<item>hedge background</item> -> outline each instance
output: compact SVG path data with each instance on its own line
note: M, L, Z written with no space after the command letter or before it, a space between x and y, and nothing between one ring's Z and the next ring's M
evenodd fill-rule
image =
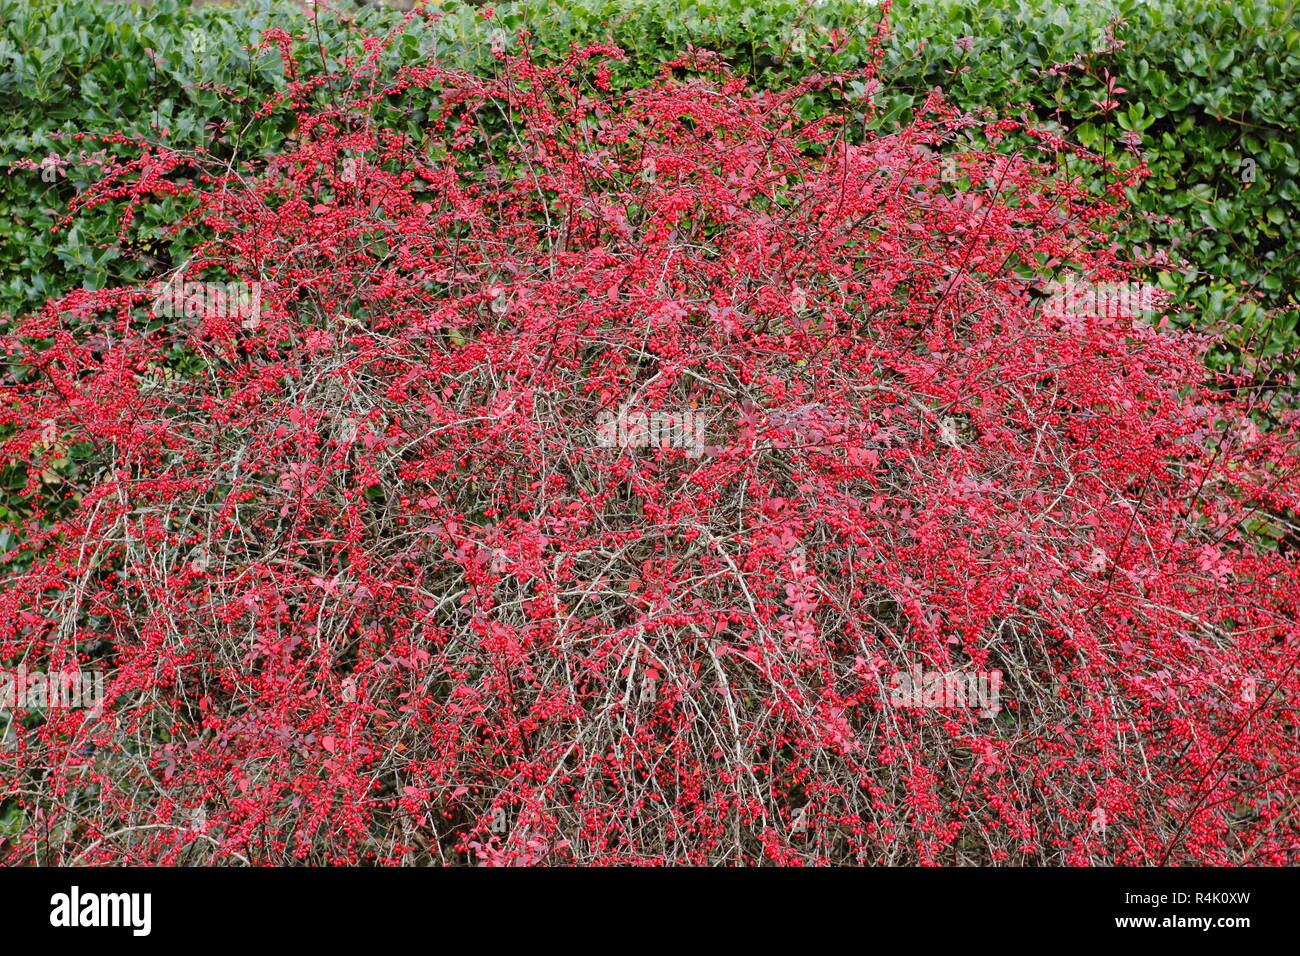
M932 88L941 85L960 106L1031 107L1040 120L1059 120L1087 148L1123 154L1114 142L1127 130L1141 133L1152 175L1131 198L1142 221L1124 237L1127 242L1176 249L1189 260L1186 272L1163 283L1194 303L1207 327L1235 321L1267 333L1266 354L1290 353L1297 345L1297 277L1300 273L1300 158L1297 154L1300 86L1300 15L1296 2L1201 0L942 0L895 3L884 73L894 114L905 113ZM643 81L663 53L690 43L714 49L771 86L818 69L849 69L862 64L874 10L871 4L836 2L811 5L800 0L718 0L680 5L680 15L664 19L665 3L586 0L529 18L526 4L501 8L495 18L505 28L527 23L544 49L561 48L569 39L607 34L634 55L630 80ZM1105 30L1115 16L1128 22L1115 31L1124 48L1093 59L1094 76L1042 77L1039 71L1106 47ZM1105 121L1093 100L1105 100L1101 68L1119 78L1121 108ZM1283 311L1271 322L1240 291L1258 287L1266 305ZM838 28L848 33L842 50L827 52L830 32ZM1253 162L1254 183L1243 182L1248 160ZM809 115L825 105L809 101Z
M1296 280L1300 270L1300 159L1296 152L1300 88L1300 0L898 0L883 73L890 107L881 123L907 111L934 86L943 86L959 105L1015 111L1024 106L1071 129L1077 142L1134 161L1117 141L1126 131L1140 131L1152 177L1130 198L1143 215L1123 241L1172 249L1188 261L1183 272L1160 279L1193 305L1207 328L1237 321L1267 337L1267 353L1289 352L1299 344ZM275 57L252 58L245 50L266 27L279 26L301 34L303 56L319 61L308 17L286 0L194 7L177 0L138 5L96 0L0 0L0 232L0 322L80 283L88 287L141 280L184 256L185 240L163 242L163 228L175 219L174 200L164 198L146 211L131 245L118 247L114 217L108 208L58 235L49 230L69 198L95 175L94 167L73 164L52 175L32 167L50 154L73 151L53 134L81 130L150 136L152 123L166 129L172 147L201 141L213 119L243 126L248 107L214 87L246 87L256 95L284 82ZM475 4L443 0L439 24L414 23L392 52L393 61L434 57L491 70L491 47L527 28L536 54L554 56L578 44L610 40L627 50L631 61L615 70L616 81L629 86L649 81L662 61L691 44L716 50L763 85L777 86L814 71L860 67L878 12L874 3L849 0L541 0L501 4L487 20ZM1115 33L1125 46L1090 58L1091 73L1064 80L1038 71L1104 48L1107 24L1118 15L1128 22ZM266 155L288 131L261 123L244 134L243 149ZM332 54L357 46L332 13L320 17L321 39ZM402 14L383 5L365 5L354 11L359 25L388 29ZM1104 68L1125 88L1118 111L1101 116ZM828 108L830 92L807 97L809 117ZM1259 305L1242 296L1254 288L1263 296Z

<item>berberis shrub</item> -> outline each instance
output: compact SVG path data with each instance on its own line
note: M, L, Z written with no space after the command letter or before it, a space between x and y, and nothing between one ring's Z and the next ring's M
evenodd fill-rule
M1039 129L954 109L936 91L909 126L872 134L876 72L813 77L784 92L752 90L701 52L668 64L650 88L616 95L604 83L615 48L588 48L551 67L503 53L492 77L419 64L381 80L378 39L364 56L324 74L294 61L288 36L269 33L293 83L261 110L268 122L297 117L291 148L268 160L145 149L75 201L120 209L125 232L142 195L173 189L208 239L167 282L192 322L156 320L157 287L78 290L24 319L7 338L3 457L24 467L32 513L0 602L0 659L37 671L104 670L107 696L95 709L16 709L0 759L0 780L26 818L7 863L784 863L1294 863L1299 570L1292 549L1296 421L1278 413L1267 428L1242 383L1205 378L1206 337L1176 330L1157 298L1094 294L1129 287L1137 267L1114 252L1129 175ZM843 108L806 123L797 103L811 89L834 92ZM427 141L391 132L407 110L427 112ZM255 290L229 309L201 283ZM66 478L51 464L76 450L87 464Z

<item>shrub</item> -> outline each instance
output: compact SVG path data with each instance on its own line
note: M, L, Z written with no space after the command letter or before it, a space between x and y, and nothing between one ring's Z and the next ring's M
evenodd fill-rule
M134 285L72 292L25 319L2 343L13 369L0 420L37 512L23 546L29 565L0 592L0 657L51 673L97 666L109 674L102 710L17 710L0 775L31 823L13 839L8 862L920 863L1294 863L1297 566L1285 536L1296 507L1293 418L1265 432L1252 423L1250 397L1204 384L1205 339L1150 315L1063 302L1051 279L1122 288L1138 274L1111 242L1131 176L1023 121L970 116L933 94L913 122L881 133L849 127L880 108L874 74L813 77L785 92L755 90L702 53L668 63L655 85L625 95L607 89L614 48L588 48L553 66L510 57L492 78L425 64L380 78L380 49L325 76L296 61L289 36L268 33L294 81L263 109L271 123L292 117L296 136L279 156L237 164L151 147L78 199L125 210L182 163L195 170L182 223L207 237L170 280L196 303L192 328L151 318L158 291ZM704 446L647 447L635 429L704 415ZM256 283L258 307L215 308L184 282ZM74 448L87 463L47 509L40 476ZM845 109L809 123L799 115L805 93L844 89ZM941 151L972 128L993 146L962 151L959 177L944 176ZM1117 186L1101 200L1086 188L1081 169L1106 170ZM406 133L407 109L427 110L427 137ZM176 335L201 367L175 375ZM1040 145L1036 152L997 148L1013 134Z

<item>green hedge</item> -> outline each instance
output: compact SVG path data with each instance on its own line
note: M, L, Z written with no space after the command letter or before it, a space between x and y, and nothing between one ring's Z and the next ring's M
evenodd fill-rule
M1195 307L1205 327L1236 323L1259 330L1269 353L1290 352L1300 345L1297 277L1300 271L1300 11L1293 0L927 0L894 3L883 78L893 114L905 114L938 85L963 107L1031 108L1040 120L1060 121L1082 145L1124 158L1117 140L1129 130L1140 132L1151 176L1130 198L1142 216L1124 238L1130 245L1172 249L1189 263L1185 272L1161 280ZM528 3L499 6L494 21L506 30L527 26L541 49L560 49L575 38L609 37L633 56L626 81L648 81L665 52L689 44L716 50L769 86L818 69L851 69L863 64L876 15L873 4L838 0L704 0L676 5L655 0L571 0L542 13ZM1115 16L1127 21L1114 32L1123 48L1089 58L1095 75L1043 76L1042 70L1106 48L1105 30ZM1121 108L1104 119L1093 100L1104 100L1102 68L1118 78ZM1241 293L1254 289L1275 313L1270 319ZM834 29L844 31L835 52L827 48ZM809 116L824 107L810 96Z
M1083 144L1127 159L1117 140L1130 129L1141 132L1152 177L1131 199L1145 215L1123 239L1128 244L1172 248L1190 263L1184 273L1162 280L1195 305L1207 327L1227 319L1267 330L1271 352L1296 346L1300 173L1296 131L1300 85L1300 14L1289 0L933 0L895 4L883 71L890 118L907 112L936 85L962 105L1032 110L1040 119L1060 121ZM155 121L173 145L200 142L214 118L241 125L248 107L213 85L263 92L284 83L276 58L251 58L244 50L265 27L281 26L300 34L303 57L319 62L315 34L297 8L277 0L196 8L171 0L141 8L98 0L0 0L0 160L9 175L0 178L0 313L27 310L72 286L134 281L152 270L147 254L177 210L168 199L145 211L131 248L117 248L115 220L108 210L86 217L70 233L50 234L55 216L94 172L74 165L53 183L15 164L70 150L54 132L88 130L148 135ZM446 0L438 26L416 25L393 50L392 62L438 57L468 65L490 65L490 44L527 28L535 51L544 56L608 38L631 56L613 75L625 86L648 82L666 57L690 44L716 50L763 85L778 86L813 71L850 69L862 65L878 12L872 4L847 0L542 0L498 5L488 21L470 4ZM1105 68L1119 79L1121 108L1104 118L1093 101L1104 99L1101 77L1075 74L1068 82L1040 70L1103 49L1106 25L1116 15L1128 21L1116 33L1125 46L1090 58L1094 74ZM286 130L264 123L252 126L241 146L259 154L273 151ZM322 37L331 54L355 46L355 39L323 15ZM359 23L384 30L401 14L372 4L357 11ZM1240 294L1253 287L1275 313L1271 322ZM811 117L828 107L832 93L809 94L805 111ZM147 49L166 61L156 67Z

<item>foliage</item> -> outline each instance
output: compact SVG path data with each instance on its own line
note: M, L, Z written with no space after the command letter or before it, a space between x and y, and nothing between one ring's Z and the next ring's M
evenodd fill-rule
M201 298L192 323L153 321L151 291L130 282L68 293L22 321L0 344L16 374L0 404L5 458L29 463L24 493L37 509L21 565L0 594L0 659L110 671L102 711L20 711L0 774L33 826L10 840L9 863L227 862L1276 864L1296 862L1297 708L1296 416L1257 428L1248 394L1205 384L1205 338L1156 316L1083 309L1041 294L1050 278L1132 284L1151 263L1122 256L1112 239L1133 172L1022 120L971 116L934 93L909 121L881 130L890 95L866 75L821 75L777 92L753 88L698 51L666 65L661 80L625 94L610 87L617 49L587 49L556 65L505 56L488 76L424 63L389 74L381 45L325 74L301 60L285 32L266 37L284 63L285 95L258 102L265 124L294 132L273 157L161 148L149 141L77 197L78 214L111 207L127 216L179 168L180 227L203 238L174 280L260 283L260 307L233 315ZM704 448L606 442L601 414L704 414ZM910 670L1001 675L999 701L901 701L892 691ZM72 447L85 450L55 509L38 476ZM965 147L958 180L943 177L943 149L973 130L988 147ZM805 95L843 90L841 110L806 120ZM202 367L170 374L177 338Z

